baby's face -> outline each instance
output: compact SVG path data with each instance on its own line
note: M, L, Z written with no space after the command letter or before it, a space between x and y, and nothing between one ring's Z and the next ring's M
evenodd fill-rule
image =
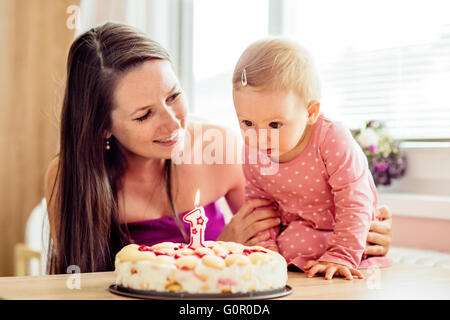
M281 159L297 146L308 124L308 113L306 104L299 96L292 91L287 92L281 91L268 91L246 86L233 92L233 97L235 108L245 143L251 147L256 148L270 156ZM273 130L278 130L279 142L271 141L271 134ZM247 130L255 130L258 140L248 138L252 135ZM267 139L261 138L261 129L267 130Z

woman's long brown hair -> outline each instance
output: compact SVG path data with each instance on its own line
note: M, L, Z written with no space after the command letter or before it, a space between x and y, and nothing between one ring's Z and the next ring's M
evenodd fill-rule
M114 269L114 256L122 246L132 242L127 232L119 222L117 191L121 189L121 181L127 166L123 147L113 136L109 139L110 149L105 151L104 133L111 128L111 112L114 106L113 95L117 79L127 71L139 64L150 59L161 59L170 61L170 56L162 46L131 27L115 23L107 23L82 34L72 44L69 51L67 65L67 80L61 115L60 145L57 193L55 197L56 239L57 245L53 246L50 240L48 273L64 273L70 265L78 266L81 272L107 271ZM177 219L171 187L171 171L173 166L170 160L166 160L164 172L169 200L174 215Z

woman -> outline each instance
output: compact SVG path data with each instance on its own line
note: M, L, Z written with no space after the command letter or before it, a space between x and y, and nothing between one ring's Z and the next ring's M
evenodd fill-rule
M49 273L64 273L69 265L78 265L82 272L112 270L116 252L123 246L131 242L151 244L157 242L186 240L187 226L180 223L181 215L192 208L196 191L200 189L200 205L204 206L209 220L205 239L212 240L236 241L250 246L270 236L263 231L280 223L276 210L266 200L251 200L244 203L244 180L239 161L229 164L173 164L172 157L175 149L192 150L202 135L195 134L196 122L188 121L185 97L173 69L167 51L158 44L132 28L119 24L107 23L82 34L74 42L69 50L67 82L61 117L60 154L50 163L46 176L45 196L47 200L52 243L49 265ZM368 247L368 254L384 255L389 248L391 219L387 210L381 210L385 220L372 225L373 232L369 234L368 241L376 244ZM235 216L225 225L222 213L217 205L217 200L224 196ZM213 125L202 125L201 130L217 129L223 136L231 136L227 130ZM185 134L194 138L189 141L182 139ZM239 140L234 136L234 144ZM223 153L228 152L224 145Z

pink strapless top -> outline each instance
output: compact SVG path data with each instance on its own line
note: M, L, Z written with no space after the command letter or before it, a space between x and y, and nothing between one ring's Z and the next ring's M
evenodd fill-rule
M129 223L127 225L131 238L138 244L144 244L150 246L157 243L164 242L170 242L183 243L185 242L181 233L175 221L174 217L170 216L164 216L166 217ZM205 214L208 218L208 222L205 231L205 240L215 241L220 234L225 224L223 212L221 211L217 201L216 201L204 206ZM189 239L190 231L190 226L182 220L183 216L189 211L179 214L180 221Z

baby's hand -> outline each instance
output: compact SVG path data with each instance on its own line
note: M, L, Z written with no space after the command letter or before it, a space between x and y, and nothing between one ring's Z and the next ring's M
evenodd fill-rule
M360 279L364 279L363 274L359 270L342 265L333 263L313 260L310 260L303 269L307 271L309 270L308 277L313 277L317 273L325 274L325 280L331 280L334 274L338 275L343 276L348 280L352 280L354 274Z

